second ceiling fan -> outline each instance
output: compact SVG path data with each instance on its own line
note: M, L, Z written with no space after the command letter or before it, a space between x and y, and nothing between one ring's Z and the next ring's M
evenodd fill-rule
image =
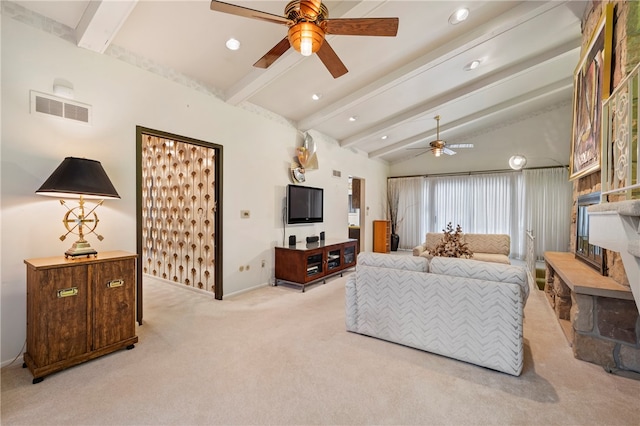
M421 155L427 152L431 152L435 157L439 157L443 154L450 155L455 155L457 151L453 151L451 148L459 149L462 148L473 148L475 145L468 143L458 144L454 144L448 145L445 141L440 139L439 133L440 129L439 126L440 118L439 114L433 118L437 121L436 134L436 139L429 143L429 148L408 148L411 149L417 149L425 151L417 155Z
M431 152L437 157L441 156L443 153L449 155L455 155L456 152L446 147L446 142L440 139L439 132L439 126L440 116L438 115L434 117L437 123L437 129L436 140L429 143Z
M325 34L344 35L377 36L396 36L399 22L399 18L358 18L328 19L329 14L326 6L319 0L298 0L290 1L285 8L285 16L281 16L219 1L212 0L210 6L211 10L283 25L289 28L287 36L278 43L253 65L257 68L267 68L286 52L291 47L305 56L316 53L333 77L337 78L347 73L347 69L325 38Z

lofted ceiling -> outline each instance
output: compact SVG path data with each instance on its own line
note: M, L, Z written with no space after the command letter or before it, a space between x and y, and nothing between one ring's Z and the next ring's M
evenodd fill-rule
M316 130L336 139L344 148L352 148L396 166L419 157L431 162L455 158L455 171L506 168L490 162L495 153L522 153L538 161L528 163L539 167L568 163L573 73L580 56L581 22L588 1L418 1L387 0L383 1L324 1L332 18L399 17L397 37L327 35L326 39L350 72L334 80L316 54L306 58L291 48L266 70L251 66L286 35L286 26L209 10L210 0L32 1L14 1L25 8L76 29L79 45L102 53L112 44L201 82L230 104L251 103L284 117L301 131ZM436 137L436 115L441 116L439 137L449 144L474 143L474 148L453 149L458 154L437 158L425 150ZM233 4L282 16L288 1L259 1L227 0ZM461 6L469 9L469 19L452 26L448 19ZM500 132L510 123L521 133L535 133L530 139ZM231 36L241 42L240 50L230 51L224 45ZM541 117L532 125L517 127L526 117ZM475 70L464 70L473 59L481 62ZM563 143L546 140L560 134ZM477 161L484 156L482 168ZM520 138L524 144L513 145Z

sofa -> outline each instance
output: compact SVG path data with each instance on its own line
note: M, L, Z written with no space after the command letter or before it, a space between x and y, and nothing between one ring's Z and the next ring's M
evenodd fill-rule
M462 234L462 242L466 243L473 254L472 259L488 262L510 264L509 256L510 252L510 236L506 234ZM427 233L424 243L413 248L413 255L425 257L429 259L433 256L428 252L433 250L443 238L444 233Z
M529 292L526 270L522 267L462 259L435 257L430 260L423 257L363 252L359 254L355 273L349 276L346 283L346 327L348 331L381 339L510 374L519 377L523 367L523 311Z

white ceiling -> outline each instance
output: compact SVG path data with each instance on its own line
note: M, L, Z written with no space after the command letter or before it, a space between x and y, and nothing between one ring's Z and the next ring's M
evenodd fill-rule
M579 60L581 37L580 23L588 1L399 1L325 1L331 18L399 17L399 29L396 37L327 36L328 41L349 70L344 76L334 80L317 56L305 57L291 49L267 69L253 68L253 64L286 35L286 26L212 11L208 0L70 1L28 1L14 2L77 30L79 42L90 42L94 34L116 33L107 41L206 84L231 104L251 103L283 116L303 131L314 129L334 138L344 147L353 148L396 165L423 152L412 148L425 147L436 137L435 115L441 115L440 137L449 143L473 142L476 148L457 150L455 170L478 170L479 151L512 153L514 134L486 138L487 132L499 134L506 124L522 121L523 117L541 117L540 122L524 131L565 136L570 125L570 108L574 69ZM529 164L537 167L567 164L569 141L567 137L562 143L532 143L518 150L539 160ZM283 16L287 1L248 1L228 0L227 2ZM455 26L448 23L449 16L462 5L470 10L469 19ZM226 50L225 43L231 36L241 41L241 50ZM480 68L465 72L464 66L475 59L481 60ZM556 119L547 112L555 109L569 116ZM485 159L485 169L505 168ZM317 102L310 99L313 92L323 95ZM352 116L358 117L354 123L347 120ZM105 45L92 50L104 51Z

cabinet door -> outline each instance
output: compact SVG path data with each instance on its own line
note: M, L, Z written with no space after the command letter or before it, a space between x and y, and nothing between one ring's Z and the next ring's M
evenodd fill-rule
M353 242L351 243L347 243L344 245L343 256L344 267L354 266L356 263L356 249L357 243Z
M37 270L29 269L27 273L28 289L29 293L27 307L27 351L31 356L37 367L42 367L86 353L89 349L89 341L90 331L88 307L89 298L88 271L87 266L75 266L49 269Z
M331 273L332 271L342 269L342 245L332 246L326 249L327 263L327 273Z
M303 282L307 282L312 281L325 275L325 265L324 252L321 250L312 250L314 251L305 252L306 254L305 261L306 259L306 274L304 278Z
M134 336L135 328L135 259L125 259L121 260L99 263L92 265L94 296L94 319L93 324L94 328L93 351Z
M351 207L355 209L359 209L361 208L360 204L361 196L361 184L360 186L361 180L359 179L352 179L352 196Z

